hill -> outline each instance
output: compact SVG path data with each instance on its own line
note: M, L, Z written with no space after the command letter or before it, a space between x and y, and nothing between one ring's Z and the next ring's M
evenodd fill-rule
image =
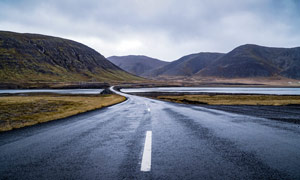
M127 81L140 80L141 78L130 74L124 71L107 60L104 56L92 49L80 43L73 41L56 37L34 34L24 34L4 31L0 31L0 82L3 83L16 83L15 84L27 82L78 82L82 81L87 82L104 82Z
M294 48L277 48L260 46L256 45L247 44L238 47L216 60L210 64L205 68L199 71L196 75L199 76L204 76L228 78L241 78L264 77L276 77L280 76L293 79L300 79L300 47Z
M224 55L221 53L206 53L202 52L202 53L193 54L185 56L162 67L154 70L148 73L147 75L152 77L161 76L191 76L206 67L211 63L222 56Z
M116 65L122 69L126 71L139 76L143 76L152 70L168 64L168 62L163 61L149 57L145 56L135 55L131 55L127 56L113 56L106 58Z

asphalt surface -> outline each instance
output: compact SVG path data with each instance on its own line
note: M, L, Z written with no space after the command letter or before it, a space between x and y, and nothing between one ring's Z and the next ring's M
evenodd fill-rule
M257 106L249 105L238 105L240 106L232 105L200 105L200 106L212 109L215 109L228 112L246 115L259 117L269 119L280 121L295 123L299 126L300 122L300 105L296 105L276 106L256 105Z
M126 94L128 100L118 105L68 118L8 132L0 133L0 179L300 179L300 126L292 123L276 121L258 117L231 113L197 106L171 103ZM147 172L141 171L141 167L145 141L147 131L152 131L151 162L151 170Z

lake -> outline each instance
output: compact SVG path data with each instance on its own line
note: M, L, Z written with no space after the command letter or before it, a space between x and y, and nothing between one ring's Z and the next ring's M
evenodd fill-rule
M156 88L129 88L121 89L121 91L125 93L144 92L187 92L198 93L196 92L202 93L200 92L207 93L218 93L249 94L261 94L282 95L300 95L300 88L262 88L234 87L160 87Z
M50 93L67 94L98 94L104 90L102 89L15 89L11 90L0 90L0 94L7 93L41 93L39 92L46 93Z

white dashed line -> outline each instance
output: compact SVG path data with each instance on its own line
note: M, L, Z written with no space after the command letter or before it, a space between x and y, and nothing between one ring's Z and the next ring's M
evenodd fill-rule
M141 171L146 172L150 171L151 169L151 154L152 138L152 131L147 131L146 133L146 137L145 142L143 154L141 166Z

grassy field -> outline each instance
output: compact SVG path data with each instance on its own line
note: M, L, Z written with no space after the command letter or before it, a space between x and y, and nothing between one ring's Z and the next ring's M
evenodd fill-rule
M7 131L15 128L19 128L53 120L64 118L69 116L96 109L115 104L124 101L125 97L117 95L67 95L45 94L29 94L25 96L4 96L0 97L0 131Z
M181 95L171 96L167 95L165 96L157 96L156 98L160 99L179 103L196 104L221 105L291 105L300 104L300 96L289 96L267 95Z

